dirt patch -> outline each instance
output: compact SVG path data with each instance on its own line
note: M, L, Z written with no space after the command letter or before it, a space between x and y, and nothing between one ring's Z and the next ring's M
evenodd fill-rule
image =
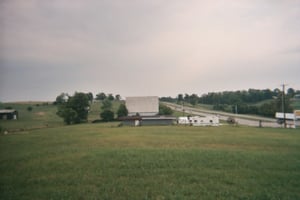
M45 112L39 112L35 113L37 116L44 116L45 114Z

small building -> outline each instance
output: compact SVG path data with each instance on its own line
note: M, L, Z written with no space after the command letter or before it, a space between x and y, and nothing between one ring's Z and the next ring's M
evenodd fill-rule
M120 117L119 120L121 120L123 125L130 126L139 126L141 125L142 117L138 116L128 116L124 117Z
M215 116L209 116L203 117L197 116L194 116L190 117L179 117L178 120L178 124L184 125L201 126L219 126L219 117Z
M132 126L143 126L160 125L172 125L175 123L176 119L176 117L166 116L143 116L145 117L137 116L130 116L126 117L123 117L119 119L122 120L123 125Z
M219 117L215 116L208 116L204 117L194 116L195 117L191 117L192 122L193 126L219 126Z
M3 109L1 110L0 111L0 119L5 120L17 120L18 118L18 112L16 110L12 109Z
M126 97L126 106L128 110L128 116L137 116L135 115L144 116L154 116L158 115L159 111L159 98L156 96L144 96L142 97Z
M284 119L285 118L287 120L295 120L295 114L293 113L284 113L276 112L275 114L275 118L280 119Z
M285 122L288 127L295 128L298 126L299 126L300 114L300 110L295 110L294 113L286 113L276 112L275 114L275 118L276 118L278 123L280 124L284 124L284 120Z
M300 120L300 110L294 110L294 115L296 120Z
M173 125L176 121L176 117L166 116L154 116L152 117L142 117L141 125Z
M190 125L191 123L189 119L189 117L178 117L178 124L185 125Z

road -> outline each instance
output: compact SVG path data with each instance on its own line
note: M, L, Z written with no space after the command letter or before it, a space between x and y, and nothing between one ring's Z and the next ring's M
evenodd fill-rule
M184 112L186 114L196 115L203 116L216 115L218 116L220 120L224 120L225 121L230 117L234 117L238 124L243 125L255 127L259 127L259 124L261 120L261 126L264 127L268 127L279 128L284 126L279 124L278 124L276 119L261 117L254 116L248 115L234 114L216 111L209 110L198 108L194 108L186 106L184 108L180 105L171 103L163 102L164 104L172 109L180 112ZM292 126L293 122L287 122L288 126ZM297 123L297 126L299 126L299 119Z

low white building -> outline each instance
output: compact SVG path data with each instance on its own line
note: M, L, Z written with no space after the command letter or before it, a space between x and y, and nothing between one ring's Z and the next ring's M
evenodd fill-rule
M299 126L300 114L300 110L295 110L294 113L286 113L276 112L275 117L278 121L279 124L284 124L284 119L285 119L287 127L291 128L295 128Z
M191 117L179 117L178 120L178 124L186 125L201 126L219 126L219 117L217 116L210 116L202 117L198 116L195 116Z
M280 119L284 119L284 118L288 120L295 120L295 114L293 113L284 113L276 112L275 117L275 118Z
M190 124L189 117L178 117L178 124L185 125L189 125Z

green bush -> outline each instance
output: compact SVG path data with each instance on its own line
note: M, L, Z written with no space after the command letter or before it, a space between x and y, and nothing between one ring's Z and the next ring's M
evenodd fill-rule
M104 111L100 113L100 118L101 116L102 120L107 122L115 120L114 119L114 112L113 112L110 110L104 110Z
M33 109L33 107L32 106L28 106L27 109L30 113Z

